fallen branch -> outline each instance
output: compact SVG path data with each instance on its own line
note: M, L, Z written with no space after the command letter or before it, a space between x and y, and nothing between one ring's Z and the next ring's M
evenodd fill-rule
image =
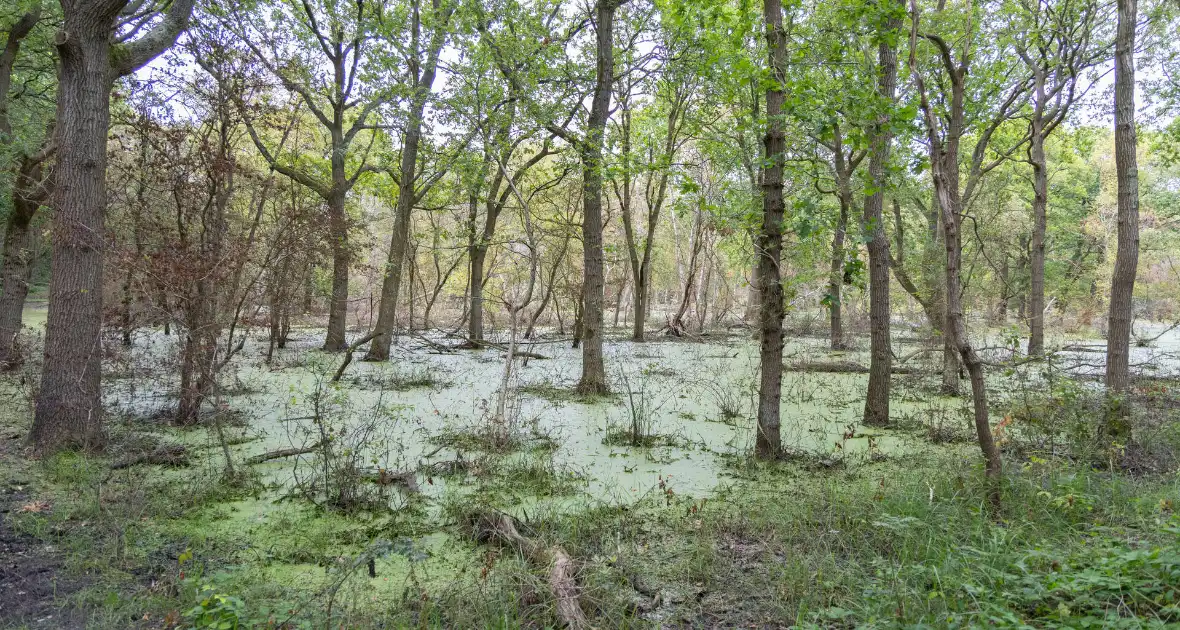
M187 451L185 445L175 444L169 444L157 448L151 451L128 456L112 464L109 468L116 470L127 468L142 464L149 464L173 466L184 466L188 464Z
M791 371L825 373L840 373L863 374L869 373L868 367L852 362L814 362L807 361L791 363L786 367ZM900 366L891 366L891 374L911 374L917 371L912 368Z
M245 463L249 465L257 464L276 459L277 459L313 453L323 445L323 440L307 447L291 448L281 449L260 454L246 459Z
M369 342L380 334L375 330L355 341L347 348L344 360L330 381L334 383L339 381L347 368L353 360L353 356L356 350L362 345Z
M579 630L590 627L578 599L578 588L575 577L576 567L570 556L559 546L546 547L535 541L520 534L512 517L503 513L487 511L473 515L470 519L470 524L477 540L485 543L493 541L514 548L536 566L548 568L548 585L557 602L557 615L565 626Z

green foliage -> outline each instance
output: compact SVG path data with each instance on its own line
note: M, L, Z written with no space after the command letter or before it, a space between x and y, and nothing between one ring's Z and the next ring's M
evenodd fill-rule
M210 585L202 587L198 605L184 612L184 618L191 628L199 630L234 630L251 626L246 613L246 605L240 598L216 592Z

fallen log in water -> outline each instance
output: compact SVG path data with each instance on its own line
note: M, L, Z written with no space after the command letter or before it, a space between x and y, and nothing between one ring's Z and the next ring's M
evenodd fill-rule
M323 445L322 440L310 446L293 448L280 449L253 456L244 461L248 464L253 465L276 459L289 457L313 453Z
M535 565L548 569L548 584L557 604L557 615L566 627L577 629L589 628L589 624L579 602L576 578L576 565L570 556L559 546L547 547L519 533L513 518L503 513L486 511L470 516L469 523L477 540L484 543L494 541L514 549Z
M142 464L149 464L175 466L184 466L188 464L187 451L185 445L175 444L161 446L151 451L136 454L127 456L111 464L111 470L123 469Z

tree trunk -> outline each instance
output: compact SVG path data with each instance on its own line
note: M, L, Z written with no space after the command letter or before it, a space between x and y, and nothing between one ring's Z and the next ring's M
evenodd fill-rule
M401 156L398 195L394 226L383 279L378 319L374 329L377 334L371 342L364 361L386 361L389 357L401 284L403 266L407 257L412 209L416 199L417 158L422 134L423 113L434 83L439 53L445 40L445 26L450 16L450 10L439 12L437 0L434 5L437 22L427 57L418 76L417 64L413 64L412 83L415 89L406 126ZM414 42L418 41L417 18L415 20ZM410 290L412 296L413 288L411 283Z
M58 151L53 200L51 273L44 361L32 428L28 439L42 454L72 447L95 448L103 443L101 390L101 344L104 213L106 206L106 141L110 117L109 96L115 76L112 71L110 37L116 15L104 16L72 16L68 13L58 40L60 57L57 108Z
M1047 179L1047 166L1044 145L1044 103L1045 97L1044 72L1036 71L1034 88L1036 101L1030 122L1030 135L1029 160L1033 168L1033 189L1034 195L1032 207L1034 221L1030 257L1029 319L1030 333L1028 348L1028 356L1040 356L1044 351L1045 271L1045 246L1047 199L1048 186Z
M959 352L952 335L948 331L949 323L944 318L943 335L943 356L942 379L940 389L940 393L945 396L959 396L960 392L959 383L960 375Z
M1117 394L1126 390L1129 384L1129 346L1133 315L1133 294L1137 271L1139 242L1137 143L1135 124L1135 84L1134 51L1137 14L1137 0L1118 0L1118 20L1115 61L1115 146L1118 218L1117 237L1117 252L1111 283L1108 322L1105 382L1108 393Z
M843 194L839 195L840 209L833 236L827 299L830 317L830 346L832 350L841 350L845 349L843 334L842 307L842 289L844 282L844 265L845 251L844 244L849 212L849 200Z
M612 90L614 66L613 59L613 23L618 0L599 0L597 6L596 83L587 124L587 132L581 146L583 174L583 239L584 270L581 322L582 360L582 374L576 389L582 394L603 394L608 392L603 353L603 315L604 287L602 219L602 149Z
M703 215L705 210L698 208L694 215L694 221L689 244L690 250L688 268L685 276L685 282L679 306L669 326L671 334L678 336L683 335L687 330L684 319L693 298L698 269L700 255L704 240Z
M959 223L962 210L959 186L959 144L963 131L966 64L947 68L950 81L949 115L946 119L946 137L939 138L939 123L928 98L925 84L916 62L916 51L919 27L916 0L910 0L914 7L910 37L910 68L920 100L930 160L932 180L942 225L945 265L946 320L943 332L947 342L957 350L970 376L977 440L985 461L986 475L989 483L988 496L992 508L998 510L1001 498L1002 461L994 441L989 421L988 404L982 362L969 341L961 302L963 290L960 274L962 251Z
M781 0L764 0L763 6L771 79L766 90L767 131L764 138L763 203L762 225L758 241L758 277L760 284L760 376L755 454L759 459L777 459L782 453L780 430L784 306L780 269L784 212L783 171L785 140L782 118L785 97L783 89L786 65L786 36L783 28Z
M22 360L21 349L18 344L18 336L22 326L23 309L28 292L34 250L33 236L30 225L39 207L39 203L23 198L14 184L12 199L13 206L8 217L4 238L2 268L0 272L0 347L0 370L9 370L18 367Z
M1004 251L1002 260L998 274L1001 287L1001 291L998 302L995 318L995 324L1002 326L1006 326L1008 318L1009 302L1011 297L1010 290L1010 278L1011 274L1010 265L1010 256Z
M347 348L346 332L349 297L349 272L351 254L348 242L348 228L345 204L346 194L344 188L335 188L328 202L329 225L331 244L333 272L327 333L322 349L331 352L336 352ZM343 177L343 161L339 167L340 176ZM333 171L338 170L334 164Z
M883 214L884 196L887 180L885 171L889 158L891 140L890 115L886 113L877 119L874 131L869 168L872 190L865 200L862 230L868 238L870 321L870 367L863 421L868 426L884 426L890 424L890 382L892 355L890 333L890 252ZM882 37L878 50L879 64L878 95L892 107L895 96L897 68L897 54L892 37ZM900 28L900 17L887 21L886 28L891 33ZM900 217L900 210L894 200L895 217ZM899 223L898 239L902 234Z

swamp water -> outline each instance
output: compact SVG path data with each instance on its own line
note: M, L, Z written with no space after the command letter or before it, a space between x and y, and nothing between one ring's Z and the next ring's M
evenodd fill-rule
M580 372L580 350L543 341L521 348L547 357L516 364L507 414L517 440L516 447L481 460L481 439L491 424L505 367L501 349L441 352L438 346L453 342L441 336L400 338L387 365L353 361L339 385L327 383L342 356L318 352L321 330L294 330L290 341L267 366L265 341L252 337L227 373L216 405L237 421L226 423L236 461L275 449L307 446L317 441L316 412L344 444L363 426L371 430L355 447L364 451L364 464L391 470L421 470L440 461L495 462L497 470L451 475L418 473L421 494L412 500L390 487L392 504L413 507L389 522L367 515L346 516L311 509L305 502L287 499L314 462L310 456L279 459L255 466L267 489L254 498L206 505L172 526L171 536L222 550L205 570L221 591L260 593L286 601L309 600L332 588L349 562L380 537L399 541L394 553L382 554L374 564L379 580L369 580L360 569L338 592L356 607L383 606L405 594L411 583L423 588L445 588L484 560L482 548L455 536L454 520L444 507L463 501L477 501L525 519L554 512L575 514L597 506L640 505L640 499L671 492L679 499L703 499L734 484L747 483L740 466L752 445L757 376L757 344L739 336L700 343L657 341L641 344L613 340L605 345L613 395L585 401L570 394ZM968 401L930 394L937 372L921 376L895 375L894 417L906 430L876 430L860 426L866 375L790 370L783 376L783 446L824 468L900 457L932 448L921 428L938 421L970 435ZM211 431L162 429L158 414L174 405L177 337L144 331L137 335L134 349L106 369L105 403L125 417L124 426L188 444L206 469L218 469L221 455ZM784 358L787 363L868 363L865 348L833 353L822 339L789 339ZM1037 386L1037 370L1004 370L989 369L989 388L996 399ZM1152 348L1135 348L1132 361L1155 362L1172 371L1179 337L1169 332ZM621 433L638 412L650 426L649 446L633 447ZM994 361L1004 359L1006 342L996 335L985 354ZM1081 350L1066 356L1080 362L1099 362L1101 355ZM926 358L906 363L931 368L941 355L934 348ZM894 352L905 357L923 346L897 341ZM968 458L975 455L969 443L956 445ZM179 478L192 474L182 469L165 473Z

